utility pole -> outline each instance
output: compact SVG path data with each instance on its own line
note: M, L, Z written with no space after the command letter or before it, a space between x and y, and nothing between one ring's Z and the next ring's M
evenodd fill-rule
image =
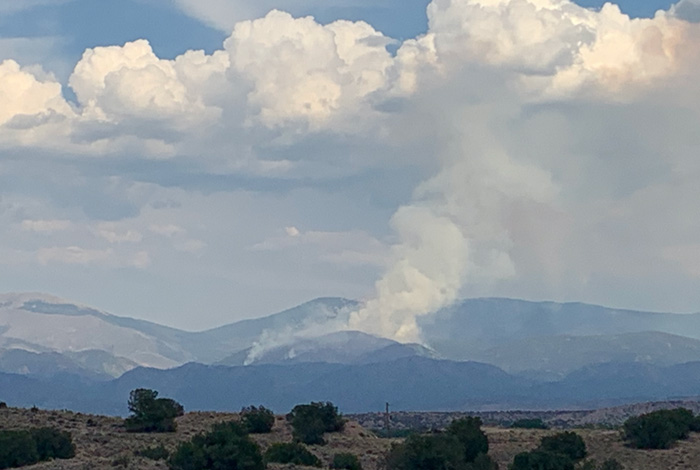
M389 436L391 424L390 409L390 403L386 401L385 421L385 430L386 432L388 438Z

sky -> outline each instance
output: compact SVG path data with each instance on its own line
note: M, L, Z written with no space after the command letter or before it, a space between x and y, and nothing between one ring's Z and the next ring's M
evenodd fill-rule
M406 341L419 338L415 318L465 297L504 296L536 300L581 301L623 308L683 312L700 312L700 184L700 56L700 1L624 1L618 5L586 0L349 0L0 0L0 292L46 292L112 312L195 331L279 311L319 296L337 296L365 300L365 307L353 314L349 327Z

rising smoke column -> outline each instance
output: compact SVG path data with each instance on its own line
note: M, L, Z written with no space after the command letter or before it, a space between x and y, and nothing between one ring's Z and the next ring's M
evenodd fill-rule
M413 201L396 212L390 223L400 241L392 247L393 262L375 286L375 295L351 316L347 327L407 342L422 341L417 319L455 302L466 285L490 284L518 276L518 267L511 253L518 242L509 217L516 212L520 221L543 212L562 212L561 189L552 172L566 162L539 161L516 147L505 147L510 117L516 122L528 106L562 103L584 97L604 102L626 100L655 80L665 78L677 68L677 47L685 42L686 24L661 11L652 19L631 19L610 3L598 11L582 8L567 0L434 0L429 6L430 31L426 37L434 43L437 66L443 73L443 95L434 100L432 110L421 110L453 131L440 134L448 140L435 153L441 170L416 190ZM470 68L478 74L495 77L500 90L482 80L471 81Z

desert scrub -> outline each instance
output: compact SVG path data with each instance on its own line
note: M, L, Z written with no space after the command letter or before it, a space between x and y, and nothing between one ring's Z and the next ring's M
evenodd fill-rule
M170 470L216 470L220 469L253 470L264 470L265 467L259 445L251 440L245 427L240 422L227 422L215 424L210 432L194 436L190 441L182 443L169 458L168 463Z
M265 461L269 462L317 467L321 467L321 461L302 444L294 442L295 443L276 443L270 446L265 453Z
M317 444L321 445L325 444L323 434L327 432L338 432L343 430L346 421L338 412L337 408L330 402L313 402L309 404L295 406L291 412L286 417L287 421L293 426L293 436L296 441L311 445Z
M262 406L258 407L252 406L241 409L241 420L242 422L250 433L270 433L275 421L274 413L270 410Z
M340 453L335 455L331 463L330 468L337 470L362 470L362 466L357 456L353 454L349 453Z

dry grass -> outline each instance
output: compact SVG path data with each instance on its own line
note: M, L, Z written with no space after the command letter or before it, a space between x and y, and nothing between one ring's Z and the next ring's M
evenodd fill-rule
M36 411L13 409L0 409L0 429L16 429L50 426L71 432L77 448L75 459L42 463L26 468L35 469L63 469L67 470L122 469L164 470L168 466L162 461L156 461L136 456L135 452L145 448L161 445L170 450L198 433L209 430L214 423L238 419L238 414L216 413L189 413L178 419L178 432L168 434L131 434L124 431L121 419L58 411ZM612 457L623 463L628 470L700 470L700 434L693 434L689 440L680 442L671 450L651 451L634 450L624 446L618 430L576 430L586 442L590 458L601 462ZM310 446L311 451L321 459L326 469L336 453L350 452L359 456L365 470L379 470L385 454L395 440L380 439L354 422L349 422L342 433L326 434L326 446ZM490 427L484 428L489 438L491 454L502 470L506 469L517 453L534 449L542 437L558 431L511 429ZM291 442L291 429L282 416L277 418L272 433L252 436L264 449L274 442ZM272 470L290 469L292 465L269 465Z
M177 420L178 428L177 433L157 434L126 433L122 426L123 419L59 411L32 411L17 409L0 409L0 429L21 429L50 426L71 432L76 448L76 458L69 460L46 462L24 468L33 469L89 470L96 469L167 469L165 462L152 460L134 455L141 449L162 445L172 452L180 442L186 441L198 433L208 431L217 422L238 420L238 414L228 413L188 413ZM310 446L310 450L319 457L327 468L336 453L349 452L357 454L366 470L378 470L379 465L390 445L390 441L378 438L355 423L350 421L343 432L325 435L327 444L323 446ZM291 428L283 417L277 417L271 434L251 435L264 450L274 442L291 442ZM270 465L271 469L292 468L284 465Z
M616 430L602 430L578 429L574 431L584 439L588 450L589 458L593 459L600 463L608 459L617 459L628 470L700 470L700 434L692 434L690 440L678 442L671 450L639 450L626 447L621 439L620 432ZM518 429L485 428L489 439L491 456L497 461L501 469L506 469L517 453L531 450L536 447L543 436L554 434L559 431L524 430Z

